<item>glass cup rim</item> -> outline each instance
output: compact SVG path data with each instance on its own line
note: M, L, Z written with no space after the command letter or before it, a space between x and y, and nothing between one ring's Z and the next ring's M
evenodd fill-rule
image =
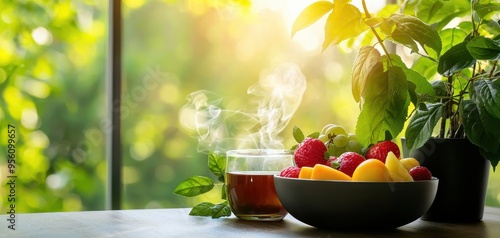
M281 149L233 149L235 150L230 150L226 152L226 156L237 156L252 157L256 157L267 156L265 157L274 156L284 156L293 155L293 150Z

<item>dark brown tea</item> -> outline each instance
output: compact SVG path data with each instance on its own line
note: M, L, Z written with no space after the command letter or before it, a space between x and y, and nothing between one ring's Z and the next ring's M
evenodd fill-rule
M277 196L274 185L273 175L280 172L270 171L245 171L243 172L231 172L227 173L226 183L227 189L227 195L232 211L237 217L246 218L252 217L256 220L281 220L287 213Z

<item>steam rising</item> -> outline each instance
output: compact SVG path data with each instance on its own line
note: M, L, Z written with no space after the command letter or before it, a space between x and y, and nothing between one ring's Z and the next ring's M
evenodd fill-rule
M247 94L255 96L247 100L254 103L248 105L247 109L237 109L223 108L223 98L212 92L204 90L193 92L187 96L187 103L180 109L179 119L182 126L198 139L198 152L218 151L223 152L233 149L263 148L284 149L283 145L279 135L287 125L300 104L306 88L306 79L296 64L283 64L276 69L274 73L260 79L258 83L248 88Z

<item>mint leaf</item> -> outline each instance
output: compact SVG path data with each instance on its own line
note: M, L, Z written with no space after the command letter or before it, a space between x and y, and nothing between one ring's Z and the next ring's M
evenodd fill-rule
M299 143L301 143L304 139L304 135L302 131L296 126L294 126L293 131L293 136L295 140Z
M202 176L193 176L180 183L174 191L174 195L175 194L182 196L191 197L205 193L211 190L214 186L214 182L211 178Z
M209 169L214 175L218 177L220 182L224 182L224 177L226 166L226 157L222 154L215 152L210 152L208 158L208 165ZM222 181L221 180L221 175L222 177Z
M476 61L469 52L466 47L467 43L463 42L452 47L441 56L438 63L438 67L437 72L444 76L450 76L457 72L461 70L469 67L473 65Z
M356 129L356 133L359 143L365 147L369 145L385 139L387 130L394 138L400 133L403 128L407 113L409 102L408 89L406 76L401 68L394 66L389 67L386 72L383 69L383 64L379 62L370 73L367 82L365 96L365 102L362 106L362 109L357 122Z
M213 206L212 209L212 218L217 218L230 216L231 215L231 211L227 201L223 201L225 202L222 202Z
M189 214L189 215L194 216L212 216L212 208L214 205L213 203L207 202L203 202L192 208L192 209Z
M471 98L475 103L484 107L488 113L497 118L500 118L500 80L488 81L490 80L478 80L473 83L474 91L472 95L471 93Z
M469 41L466 45L466 47L469 52L472 56L473 57L478 60L500 60L500 41L498 41L488 38L482 36L478 36Z
M405 134L406 145L410 153L416 149L424 145L425 143L431 136L434 128L444 112L444 104L440 103L436 103L432 104L428 104L424 106L418 107L415 113L410 120L407 128Z
M500 119L496 118L489 114L483 106L477 104L470 100L465 100L460 103L459 107L459 111L462 117L463 124L465 132L469 140L474 144L490 152L497 151L499 150L500 138L498 137L498 133L500 130Z

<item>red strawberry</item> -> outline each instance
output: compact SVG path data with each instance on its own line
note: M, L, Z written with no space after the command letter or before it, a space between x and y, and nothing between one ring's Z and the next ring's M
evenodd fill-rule
M306 138L298 145L294 152L294 158L296 166L300 168L304 166L313 167L317 164L325 164L326 159L325 158L325 152L327 151L327 147L325 145L321 140L314 138Z
M328 157L330 158L325 162L325 166L326 165L330 167L334 167L335 166L331 163L336 162L337 158L338 157L332 156Z
M289 166L281 170L281 171L279 175L282 177L286 177L297 178L299 177L300 169L301 168L293 166Z
M398 146L394 142L390 141L383 141L375 144L369 148L365 156L365 158L369 159L372 158L378 159L385 163L385 162L388 152L392 151L396 156L398 158L400 158L400 150Z
M410 169L409 173L412 177L414 181L425 180L430 180L432 179L432 175L431 173L426 167L422 166L417 166L411 169Z
M343 152L339 157L336 162L339 164L338 170L339 170L352 177L353 174L358 165L365 161L365 157L355 152Z

